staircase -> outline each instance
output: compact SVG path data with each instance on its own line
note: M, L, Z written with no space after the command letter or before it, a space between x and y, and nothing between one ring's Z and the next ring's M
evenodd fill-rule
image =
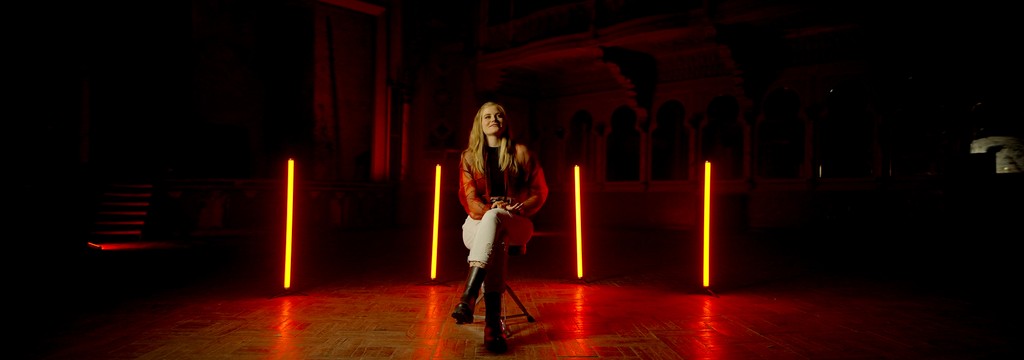
M147 217L153 193L153 185L138 183L116 183L107 185L98 198L90 243L97 247L106 244L119 244L138 243L142 241Z

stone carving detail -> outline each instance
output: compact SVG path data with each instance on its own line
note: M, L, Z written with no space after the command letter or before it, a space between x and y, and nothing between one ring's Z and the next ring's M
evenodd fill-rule
M717 51L707 51L702 53L677 55L669 57L659 58L661 65L659 71L659 83L673 82L733 75L734 71L727 66L727 62L723 59Z

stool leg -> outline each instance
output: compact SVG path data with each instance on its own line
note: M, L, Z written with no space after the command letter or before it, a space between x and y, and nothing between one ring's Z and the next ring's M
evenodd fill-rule
M535 322L535 318L528 312L526 308L522 302L512 289L512 288L506 285L506 290L520 309L522 311L522 315L527 317L528 322Z

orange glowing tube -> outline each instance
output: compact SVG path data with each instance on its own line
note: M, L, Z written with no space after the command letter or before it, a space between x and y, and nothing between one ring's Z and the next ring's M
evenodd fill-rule
M431 265L430 276L432 280L436 279L437 256L438 240L439 216L440 186L441 178L441 166L436 164L435 175L434 204L432 239L432 244Z
M576 228L577 277L582 280L583 274L582 243L581 209L580 188L580 178L579 167L577 164L574 168L575 196L575 206Z
M286 205L285 247L284 272L284 289L290 289L292 245L293 210L294 173L294 159L288 159L288 165Z
M703 287L709 287L710 283L709 278L709 266L710 224L710 210L711 166L710 161L705 161L704 182L703 216Z

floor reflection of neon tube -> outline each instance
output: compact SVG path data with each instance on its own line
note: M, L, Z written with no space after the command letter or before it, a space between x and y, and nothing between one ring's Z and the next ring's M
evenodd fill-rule
M585 314L584 315L585 304L584 287L581 285L576 285L573 301L573 311L575 328L574 330L577 336L583 336L587 334Z
M417 325L418 331L417 338L432 339L436 339L440 337L443 321L449 320L447 309L441 303L441 297L436 287L429 287L427 292L426 306L428 313L421 324Z
M291 311L293 306L292 301L289 297L280 298L280 309L277 326L275 328L278 334L271 355L274 355L270 358L289 358L299 355L298 350L295 345L295 334L291 332L298 328L293 319Z
M715 324L719 319L716 311L716 305L713 297L704 297L703 301L701 321L703 330L698 333L698 340L702 345L706 352L700 355L702 359L717 359L722 354L716 350L721 349L720 338L720 333L715 328Z
M436 358L442 355L445 349L441 345L441 339L442 329L444 322L450 320L446 301L444 304L441 300L442 296L436 287L428 287L426 297L426 315L410 330L412 338L419 339L419 343L411 353L410 358L417 359Z

